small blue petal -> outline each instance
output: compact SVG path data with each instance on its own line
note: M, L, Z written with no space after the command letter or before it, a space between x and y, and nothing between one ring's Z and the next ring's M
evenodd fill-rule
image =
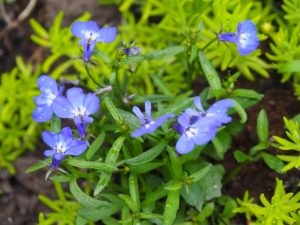
M136 129L131 135L131 137L138 137L143 135L147 133L147 132L144 126L141 127Z
M115 40L116 39L116 35L117 31L116 27L104 27L106 28L102 28L98 31L97 42L111 42Z
M83 106L84 98L85 96L82 89L81 88L73 87L75 88L71 88L67 90L66 95L67 98L70 103L71 103L72 107L72 108L76 108L80 106Z
M140 107L135 106L134 105L132 109L135 114L139 119L142 124L145 124L146 120L145 122L145 117L144 116L139 108Z
M42 134L42 138L45 143L49 146L53 148L56 146L56 143L58 139L58 135L50 132L48 131L44 131Z
M237 44L238 40L238 35L237 37L236 33L228 32L230 33L226 33L220 34L218 36L219 41L223 41L230 42Z
M147 100L145 103L145 112L147 119L147 121L152 121L151 112L151 102Z
M37 81L39 89L43 92L53 93L55 95L59 94L58 93L58 87L56 81L50 77L46 75L43 75L39 77Z
M57 97L53 103L52 106L52 108L54 112L58 117L63 118L73 118L74 116L72 112L72 107L68 100L64 97Z
M44 156L48 157L52 157L55 153L55 151L53 150L45 150L44 152Z
M92 21L84 22L78 21L73 24L71 28L71 31L73 35L78 37L84 39L86 38L86 34L89 33L97 33L99 30L99 28L96 22Z
M88 93L85 97L83 102L83 106L86 108L86 111L88 115L93 114L97 112L99 108L100 102L99 98L95 95L91 93Z
M188 153L192 151L194 147L194 145L193 141L189 140L185 134L183 134L179 139L176 144L176 151L180 154L184 154Z
M68 147L70 148L64 153L67 155L77 156L82 154L87 148L88 145L87 145L86 141L78 140L73 140L71 144Z
M51 107L45 106L37 106L33 112L32 117L35 121L39 123L48 121L52 118L53 112Z
M54 153L52 160L51 168L53 168L53 169L57 168L64 156L64 154L60 153Z

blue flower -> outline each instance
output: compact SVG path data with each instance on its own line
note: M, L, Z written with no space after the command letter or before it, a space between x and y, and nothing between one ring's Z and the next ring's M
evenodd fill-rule
M238 32L232 33L233 32L220 34L219 33L218 38L221 41L225 41L235 43L238 47L238 52L242 55L247 55L256 50L259 45L259 40L257 35L256 28L255 24L251 21L250 20L246 20L243 22L238 24L237 31Z
M36 107L34 111L32 116L35 121L38 122L44 122L50 120L52 116L53 112L52 108L52 104L55 99L62 94L63 88L63 87L58 88L58 86L55 80L50 77L46 75L43 75L38 78L37 83L39 88L41 92L40 96L34 98L34 100L37 106Z
M136 56L140 54L142 50L140 47L132 46L133 47L128 47L124 48L124 53L128 56Z
M213 118L209 117L203 117L199 119L194 123L192 123L191 118L185 111L183 114L178 117L178 122L175 126L175 128L181 135L176 144L176 151L181 154L185 154L190 152L193 150L195 145L203 145L207 143L212 140L215 136L218 129Z
M233 100L229 99L223 99L216 102L207 110L205 111L202 106L200 97L196 96L195 98L194 96L194 104L195 106L199 111L194 110L189 108L184 111L187 113L191 118L192 116L192 122L196 122L199 118L206 117L210 117L214 119L214 122L216 126L221 126L222 124L226 124L230 122L232 119L227 113L228 109L234 106L234 104Z
M86 123L92 123L93 119L90 115L95 113L98 111L100 102L98 97L92 93L84 94L82 88L73 87L75 88L68 89L66 93L66 97L61 96L56 98L52 105L52 109L57 116L61 118L68 118L73 119L77 128L79 136L84 139L86 135Z
M228 108L229 108L234 106L234 102L230 99L226 99L220 100L213 104L209 109L205 111L202 106L200 97L194 97L194 105L199 110L196 110L189 108L186 109L183 114L178 117L178 123L174 127L181 135L179 139L176 144L176 151L181 154L186 154L193 150L195 145L202 145L207 143L212 140L215 136L219 127L223 124L229 123L233 119L227 114Z
M145 134L153 133L158 127L162 126L162 125L168 118L172 118L175 116L172 114L166 114L162 116L155 120L152 119L151 112L151 102L147 100L145 103L145 112L146 116L144 116L140 109L136 106L133 107L133 111L135 114L139 119L142 125L142 126L136 129L131 135L131 137L136 137L141 136Z
M64 157L65 155L69 155L76 156L80 155L86 150L87 146L87 145L86 141L75 139L73 139L72 130L68 127L61 129L61 133L52 133L48 131L44 131L42 134L43 141L49 146L52 148L49 150L45 150L43 154L47 157L52 157L52 162L51 166L53 169L57 167L60 163L60 162Z
M80 42L79 40L79 45L83 45L84 51L83 55L84 61L88 61L90 58L92 54L92 52L96 44L96 42L111 42L115 40L117 31L116 27L108 27L102 28L100 29L96 23L97 22L91 21L83 22L77 21L79 22L75 22L71 28L71 31L74 36L81 38Z

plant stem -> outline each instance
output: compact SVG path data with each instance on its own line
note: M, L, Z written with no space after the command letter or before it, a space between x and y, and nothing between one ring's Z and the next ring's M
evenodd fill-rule
M215 38L205 45L202 49L203 52L207 47L208 47L219 38L217 37Z
M101 89L102 85L95 80L90 73L89 69L88 68L87 63L83 64L85 65L85 68L88 75L95 84L97 84Z

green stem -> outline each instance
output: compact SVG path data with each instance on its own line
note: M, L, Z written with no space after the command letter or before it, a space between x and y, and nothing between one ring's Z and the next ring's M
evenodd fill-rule
M87 63L85 63L85 68L88 75L94 83L100 87L102 87L102 85L95 80L90 73L90 72L88 68Z
M219 38L217 37L215 38L205 45L202 49L203 52L207 47L208 47Z

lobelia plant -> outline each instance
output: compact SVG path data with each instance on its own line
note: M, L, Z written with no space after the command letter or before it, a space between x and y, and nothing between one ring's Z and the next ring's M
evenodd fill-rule
M221 195L224 168L221 161L229 147L234 131L247 120L246 108L261 100L262 96L254 91L245 89L235 89L234 84L237 78L226 81L222 81L205 54L205 49L196 49L197 68L201 68L209 85L200 93L186 91L177 96L166 94L144 94L145 90L136 93L129 91L133 81L124 72L129 67L138 67L139 63L151 63L150 60L177 57L187 57L188 48L184 46L170 46L163 49L143 53L133 45L126 46L121 50L115 50L116 56L114 60L104 53L100 54L97 48L97 42L109 42L115 40L116 28L100 28L94 21L74 22L70 31L77 37L81 38L79 45L83 46L83 61L85 72L95 84L92 90L85 79L80 79L80 87L73 86L64 91L54 80L44 75L38 79L41 95L35 99L37 106L32 118L38 118L36 122L42 122L51 115L51 131L43 131L44 142L52 148L45 151L44 155L49 158L30 167L28 173L47 166L52 167L46 175L56 182L68 183L70 193L79 204L75 208L77 217L68 214L72 224L92 224L98 221L105 224L162 224L166 225L177 224L191 224L195 222L204 224L230 222L236 205L233 199ZM254 23L247 21L240 24L237 33L230 33L236 38L235 42L241 54L251 53L258 45ZM93 64L86 66L92 57L98 61L103 60L111 70L109 79L99 83L98 75L101 68ZM65 119L73 119L75 124L74 128L66 126L62 128L61 124L65 124ZM228 34L220 34L222 41L231 41ZM236 113L242 118L239 122L230 115ZM52 218L50 214L48 219L41 215L40 224ZM138 106L144 104L145 115ZM57 207L57 211L67 211ZM160 82L160 87L165 88L164 84ZM198 215L197 219L189 215ZM214 103L209 107L208 101ZM47 110L47 114L39 113ZM152 110L153 102L156 109ZM224 206L224 211L218 210Z

